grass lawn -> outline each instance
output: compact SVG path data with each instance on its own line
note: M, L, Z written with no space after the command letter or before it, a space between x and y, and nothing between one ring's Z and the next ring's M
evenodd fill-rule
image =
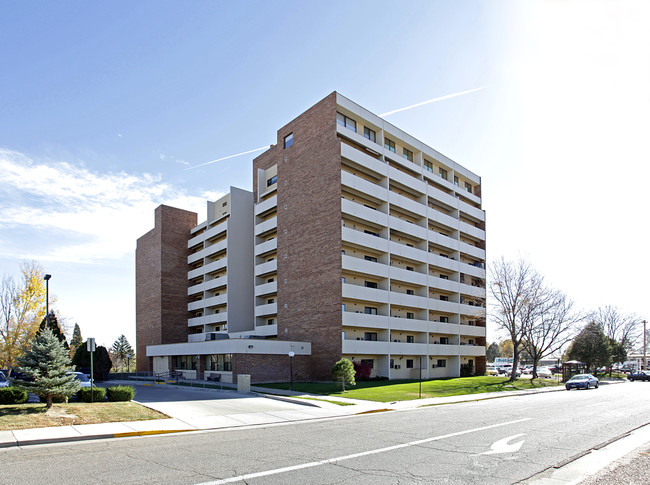
M78 403L54 404L50 410L46 412L46 405L42 403L36 404L0 405L0 431L69 425L92 424L111 422L135 421L167 418L166 415L133 402L104 402L102 403Z
M518 379L511 383L505 377L482 376L476 377L431 380L422 382L422 398L440 397L469 394L474 394L514 390L526 390L558 385L556 379ZM410 381L360 381L344 393L340 392L340 386L336 383L293 383L294 391L382 402L400 401L418 399L419 395L419 381L408 380ZM289 389L289 384L280 383L257 385L271 389Z

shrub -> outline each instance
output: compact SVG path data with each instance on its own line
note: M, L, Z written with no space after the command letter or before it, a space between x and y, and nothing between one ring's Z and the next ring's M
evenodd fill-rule
M365 363L361 363L356 361L353 361L354 368L355 372L355 379L360 380L369 380L371 372L371 368L369 364Z
M91 388L88 387L80 389L77 395L79 401L88 403L91 402L100 402L104 401L106 394L106 389L102 387L97 387ZM92 395L92 401L90 400Z
M107 388L107 392L108 400L113 402L122 401L130 401L134 398L135 394L135 389L131 386L112 386Z
M0 389L0 404L22 404L28 401L28 392L19 389L15 387L5 387Z

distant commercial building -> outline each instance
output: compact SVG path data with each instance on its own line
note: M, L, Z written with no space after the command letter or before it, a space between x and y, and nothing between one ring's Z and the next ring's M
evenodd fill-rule
M481 180L477 175L335 92L277 131L277 143L253 161L253 193L234 188L222 199L208 203L208 219L197 226L195 214L161 205L156 211L156 227L137 241L136 274L138 369L159 372L178 370L200 379L217 373L223 380L234 381L236 374L250 374L253 382L289 380L289 352L296 380L329 380L331 366L343 356L370 368L371 375L403 379L459 376L462 371L484 373L485 361L485 215L481 207Z

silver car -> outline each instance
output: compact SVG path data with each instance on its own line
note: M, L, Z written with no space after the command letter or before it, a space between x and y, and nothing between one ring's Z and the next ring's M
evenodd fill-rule
M4 373L0 371L0 388L10 386L10 382L9 381L6 377Z

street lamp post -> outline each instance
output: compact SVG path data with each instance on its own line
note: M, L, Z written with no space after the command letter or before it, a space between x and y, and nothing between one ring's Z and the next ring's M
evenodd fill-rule
M44 279L46 283L46 321L47 323L47 318L49 314L49 281L51 277L51 275L49 274L44 275Z
M127 373L131 372L130 371L130 359L131 355L129 354L126 355L127 361Z
M293 357L295 356L295 352L294 351L290 351L288 354L288 355L290 358L290 390L293 391Z
M646 349L646 327L647 321L643 320L644 329L643 332L643 370L647 370Z

